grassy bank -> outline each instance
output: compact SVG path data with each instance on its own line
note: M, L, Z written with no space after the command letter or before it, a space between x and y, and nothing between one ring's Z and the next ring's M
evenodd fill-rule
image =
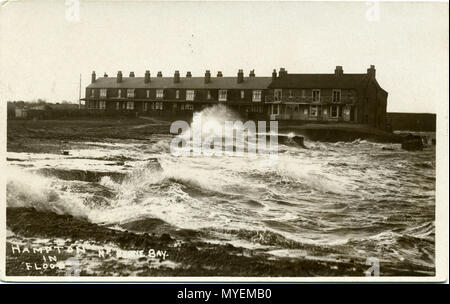
M149 138L153 134L164 134L168 133L170 124L168 122L151 119L137 118L85 118L87 119L65 120L8 120L7 125L7 151L12 152L55 153L59 153L64 142L73 141L105 141L117 139L129 139L144 140Z

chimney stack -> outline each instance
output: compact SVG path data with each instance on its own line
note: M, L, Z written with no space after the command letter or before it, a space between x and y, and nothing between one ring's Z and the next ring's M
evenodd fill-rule
M96 75L95 71L93 71L91 77L91 83L95 83L96 79Z
M157 72L157 77L160 78L162 78L162 72L160 71Z
M135 77L135 76L134 72L130 72L129 75L129 77Z
M104 76L106 79L108 76L108 75L105 71Z
M371 78L375 78L376 72L375 66L373 65L372 64L368 70L367 68L367 75L371 77Z
M237 81L238 83L242 83L244 80L244 74L242 69L239 69L237 75Z
M218 71L217 73L217 77L223 77L223 75L221 71Z
M336 66L335 71L335 75L338 76L342 76L343 74L343 67L341 66Z
M254 70L251 70L249 74L249 77L255 77L255 74Z
M276 69L273 69L272 76L272 80L275 80L277 78L277 74Z
M180 74L178 70L176 70L174 74L174 77L173 82L175 83L179 83L180 81Z
M192 76L192 75L190 71L189 70L186 74L186 78L191 78Z
M148 70L146 70L145 75L144 82L146 83L150 83L151 79L150 81L150 71Z
M120 71L118 71L117 76L117 83L121 83L122 81L122 72Z
M288 73L285 68L280 68L279 73L279 77L282 77L287 75Z
M211 81L211 75L210 70L206 70L205 75L204 82L206 83L210 83Z

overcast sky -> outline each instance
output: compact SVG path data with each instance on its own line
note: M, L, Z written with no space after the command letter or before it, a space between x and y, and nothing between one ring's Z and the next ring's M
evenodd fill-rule
M194 76L201 76L207 68L215 75L219 69L227 76L234 76L241 67L246 74L253 68L258 76L270 76L273 68L285 67L290 73L333 73L336 65L342 65L345 73L364 73L371 64L375 65L377 80L388 93L388 111L421 112L436 112L440 103L448 103L448 3L380 3L378 15L373 3L361 2L346 3L250 2L179 2L81 1L79 19L69 10L74 6L66 5L64 1L35 1L10 2L0 8L0 100L28 100L43 98L55 103L62 100L77 101L79 77L82 73L83 94L93 69L101 77L105 71L112 77L121 69L126 77L131 70L141 77L148 68L154 76L160 69L165 76L172 76L176 69L183 75L190 70Z

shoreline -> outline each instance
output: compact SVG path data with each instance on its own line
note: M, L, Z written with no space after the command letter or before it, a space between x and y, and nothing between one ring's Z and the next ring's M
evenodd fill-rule
M132 229L122 231L87 222L85 220L68 215L58 215L52 212L38 211L32 208L15 208L7 207L7 227L13 233L7 239L6 267L8 276L38 276L65 275L65 269L42 269L42 259L41 255L18 253L17 246L22 243L21 252L27 245L32 253L32 246L51 246L58 240L63 240L60 253L57 257L59 262L75 256L80 262L81 268L80 276L119 276L132 274L138 276L225 276L290 277L329 276L363 276L367 267L363 261L352 260L340 262L302 258L276 257L256 249L237 247L230 244L216 244L202 241L199 232L186 230L158 230L158 225L165 225L156 219L150 219L150 229L156 231L152 233L140 233ZM112 246L118 250L148 252L167 251L167 257L146 255L133 259L118 257L100 258L97 248L107 248ZM383 265L383 275L410 276L420 276L433 270L426 267L410 269L406 265L392 264ZM70 254L63 248L75 244L89 248L79 252L75 250ZM300 250L309 246L293 242L289 247L293 250ZM146 224L141 222L134 229Z
M60 154L66 144L87 141L94 142L101 141L114 142L124 140L144 141L149 139L153 136L170 134L169 130L170 122L141 117L139 118L112 118L61 120L7 120L7 152L49 153ZM304 137L308 140L328 142L344 141L349 142L359 139L383 143L401 143L404 136L379 130L371 127L356 125L334 124L319 124L289 125L282 123L278 128L280 133L293 133Z

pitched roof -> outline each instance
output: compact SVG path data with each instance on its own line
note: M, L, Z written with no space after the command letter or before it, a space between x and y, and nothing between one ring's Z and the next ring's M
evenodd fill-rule
M289 89L304 88L348 88L346 89L354 88L358 88L365 87L369 79L367 74L345 74L341 75L329 74L287 74L274 80L270 85L269 88L285 88Z
M180 77L180 82L175 84L172 77L152 77L150 83L144 83L144 77L123 77L121 82L117 84L116 77L102 77L95 80L95 82L88 85L88 88L148 88L163 89L172 88L195 89L266 89L272 81L272 77L244 77L244 81L241 83L237 83L237 77L211 77L211 83L204 83L204 77L192 77L188 78L184 77Z

